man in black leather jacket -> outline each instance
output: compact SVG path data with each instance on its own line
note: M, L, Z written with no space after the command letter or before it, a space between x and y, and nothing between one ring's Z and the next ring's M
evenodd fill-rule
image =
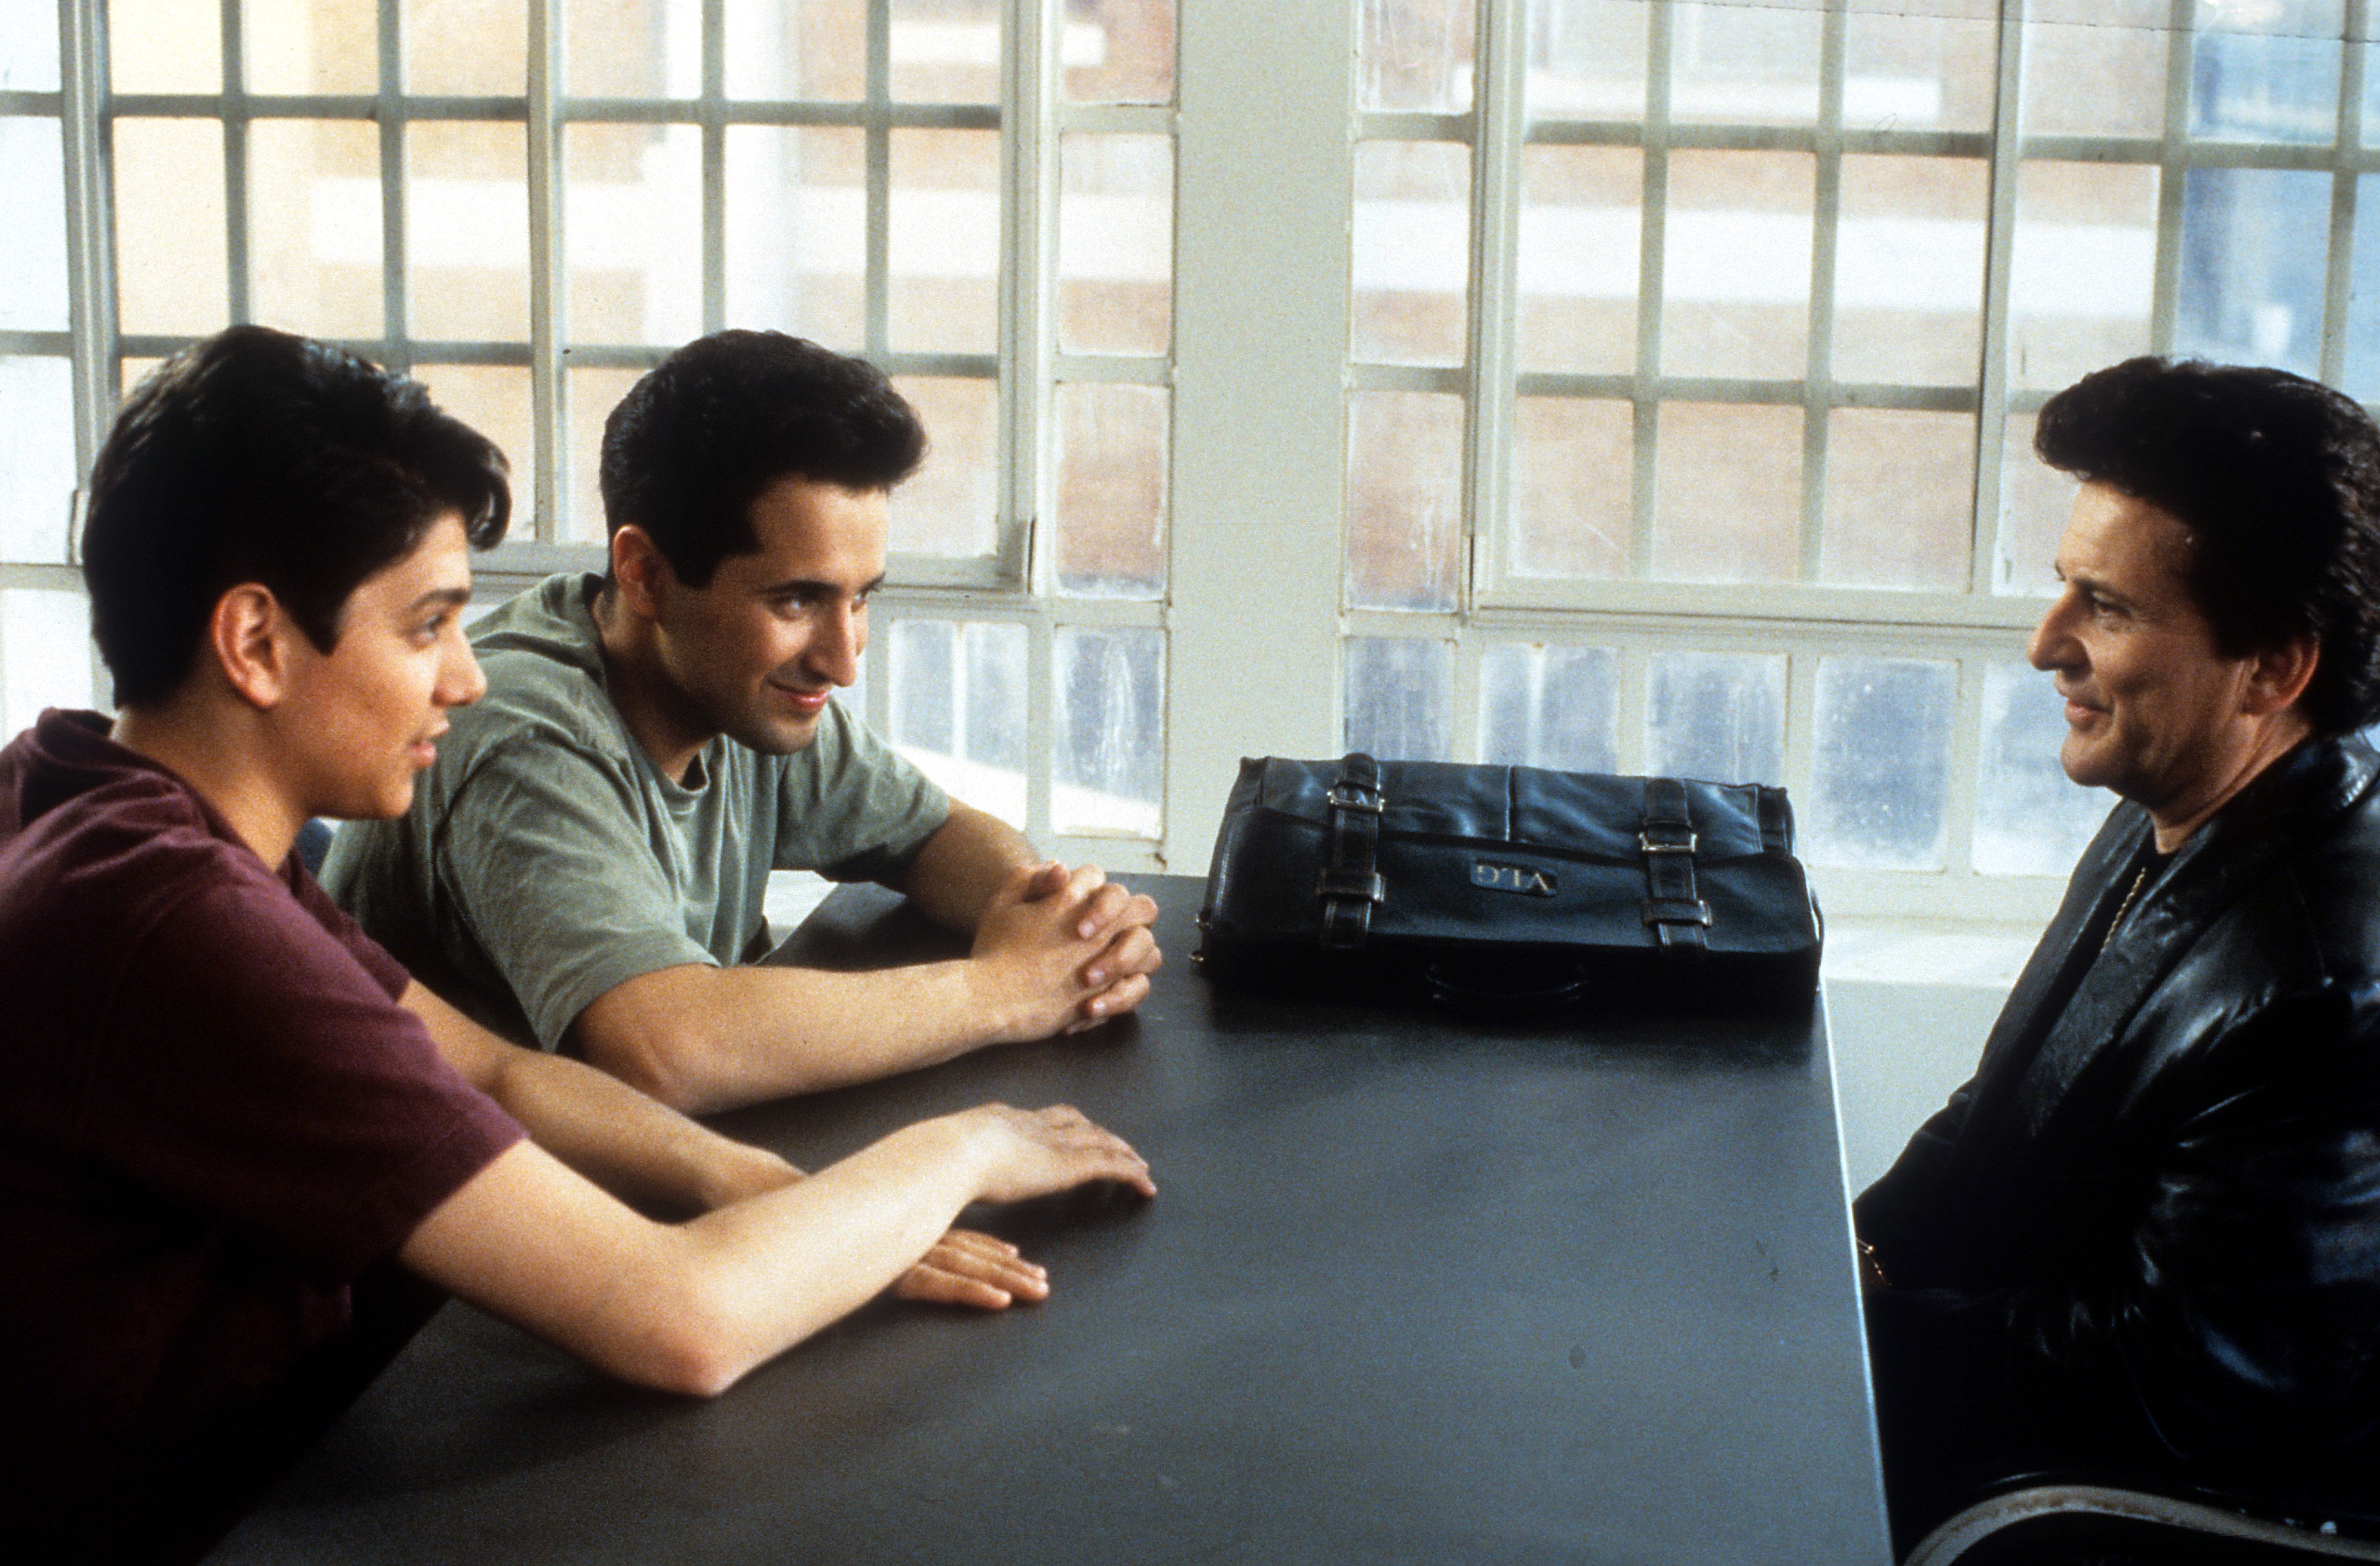
M2028 648L2066 699L2065 771L2120 795L1987 1041L1978 1070L1854 1207L1867 1271L1866 1307L1895 1536L1903 1550L1992 1478L2041 1470L2261 1498L2302 1516L2380 1511L2380 759L2354 734L2380 718L2380 431L2351 400L2284 372L2137 359L2089 376L2042 409L2035 445L2045 460L2084 480L2057 559L2063 587Z

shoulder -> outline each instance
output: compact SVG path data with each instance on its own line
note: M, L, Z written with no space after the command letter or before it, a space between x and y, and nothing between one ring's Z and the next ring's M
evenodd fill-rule
M472 641L489 686L480 702L450 714L450 736L441 744L442 771L452 778L455 770L443 765L450 753L467 769L489 752L510 746L561 746L625 763L633 742L608 694L601 647L587 603L598 579L575 574L552 577L487 615L473 627Z

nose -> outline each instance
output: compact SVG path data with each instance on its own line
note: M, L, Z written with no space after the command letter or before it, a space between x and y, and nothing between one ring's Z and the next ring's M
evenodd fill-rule
M2081 606L2077 590L2068 586L2050 605L2027 641L2027 660L2034 668L2046 672L2073 668L2082 662L2080 643L2072 632L2072 620Z
M867 601L862 599L834 606L820 615L806 661L810 672L840 687L848 687L857 680L859 660L867 642Z
M487 680L459 624L450 625L444 634L445 650L432 699L442 708L468 706L481 698L489 687Z

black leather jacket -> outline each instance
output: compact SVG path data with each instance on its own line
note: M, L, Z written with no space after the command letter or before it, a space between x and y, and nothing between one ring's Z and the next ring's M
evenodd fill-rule
M2270 1496L2277 1490L2369 1513L2380 1498L2380 757L2352 739L2308 741L2277 763L2189 840L2139 898L2103 951L2092 951L2145 858L2151 822L2139 806L2119 806L2079 863L2063 904L2010 995L1976 1074L1855 1205L1856 1225L1891 1281L1887 1311L1930 1318L1937 1353L1966 1358L1964 1375L2006 1397L2012 1424L2057 1430L2111 1466Z

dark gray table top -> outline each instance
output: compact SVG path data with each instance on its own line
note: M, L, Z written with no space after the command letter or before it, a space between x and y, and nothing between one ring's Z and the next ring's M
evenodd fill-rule
M987 1051L894 1082L739 1112L722 1124L815 1168L910 1119L985 1100L1072 1101L1144 1150L1162 1188L1153 1205L1084 1194L978 1215L1051 1269L1051 1299L991 1317L879 1301L706 1404L623 1388L467 1307L450 1305L216 1557L220 1561L865 1561L1882 1563L1888 1560L1824 1018L1494 1026L1438 1014L1259 1002L1213 993L1191 964L1197 881L1158 882L1168 965L1137 1020L1068 1040ZM881 904L841 892L808 937L822 961L892 942Z

